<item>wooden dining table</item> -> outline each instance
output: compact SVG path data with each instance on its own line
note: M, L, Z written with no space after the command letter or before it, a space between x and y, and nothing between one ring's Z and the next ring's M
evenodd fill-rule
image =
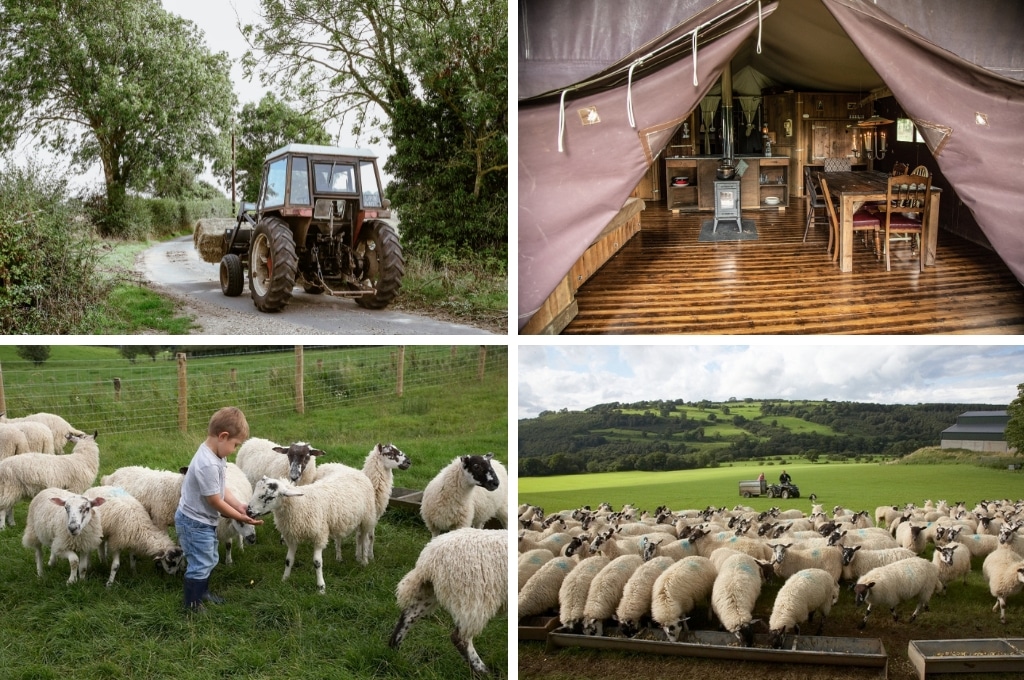
M840 231L839 236L839 263L841 272L853 271L853 214L866 203L877 201L882 202L886 200L888 175L882 172L870 171L842 171L840 172L829 172L825 176L830 194L839 208ZM925 265L934 266L936 252L938 229L939 203L941 190L933 186L930 195L929 217L923 228L921 247L925 249ZM880 219L884 221L884 215L880 215Z

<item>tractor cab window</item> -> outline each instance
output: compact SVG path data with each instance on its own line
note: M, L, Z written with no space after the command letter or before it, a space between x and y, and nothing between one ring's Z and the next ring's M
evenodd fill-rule
M286 193L287 169L287 158L283 158L275 161L269 165L267 172L263 205L266 207L279 206L283 205Z
M352 194L356 193L355 169L353 165L337 163L314 162L314 173L317 193L339 193Z
M361 161L360 166L360 175L362 191L362 202L364 207L371 208L377 208L382 207L382 199L375 169L374 163L367 161Z
M291 179L289 201L289 205L311 205L309 189L308 163L306 158L294 157L292 160Z

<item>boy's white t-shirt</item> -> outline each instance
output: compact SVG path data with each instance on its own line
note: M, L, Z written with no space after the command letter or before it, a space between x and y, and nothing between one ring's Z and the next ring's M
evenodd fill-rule
M206 524L216 526L221 514L206 501L207 496L217 495L223 498L224 494L226 470L226 461L215 454L204 442L199 448L193 458L184 477L178 509L187 517Z

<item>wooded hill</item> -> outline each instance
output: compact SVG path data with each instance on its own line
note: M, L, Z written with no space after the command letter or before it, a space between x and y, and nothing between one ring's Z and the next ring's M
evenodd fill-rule
M616 402L596 405L583 411L543 411L538 417L519 420L518 468L520 477L632 470L674 470L716 466L724 462L797 455L813 461L822 456L832 459L861 458L868 456L901 457L923 446L938 446L941 432L955 423L957 416L966 411L1005 409L1005 405L969 404L936 404L894 405L848 402L764 400L744 399L725 402L664 400L624 404Z

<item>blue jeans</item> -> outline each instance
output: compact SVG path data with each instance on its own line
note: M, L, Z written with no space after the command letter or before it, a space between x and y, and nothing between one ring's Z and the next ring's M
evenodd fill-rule
M208 579L213 569L219 563L219 552L215 526L208 525L190 518L177 511L175 515L175 526L179 543L187 560L187 565L184 577L188 579L199 580Z

